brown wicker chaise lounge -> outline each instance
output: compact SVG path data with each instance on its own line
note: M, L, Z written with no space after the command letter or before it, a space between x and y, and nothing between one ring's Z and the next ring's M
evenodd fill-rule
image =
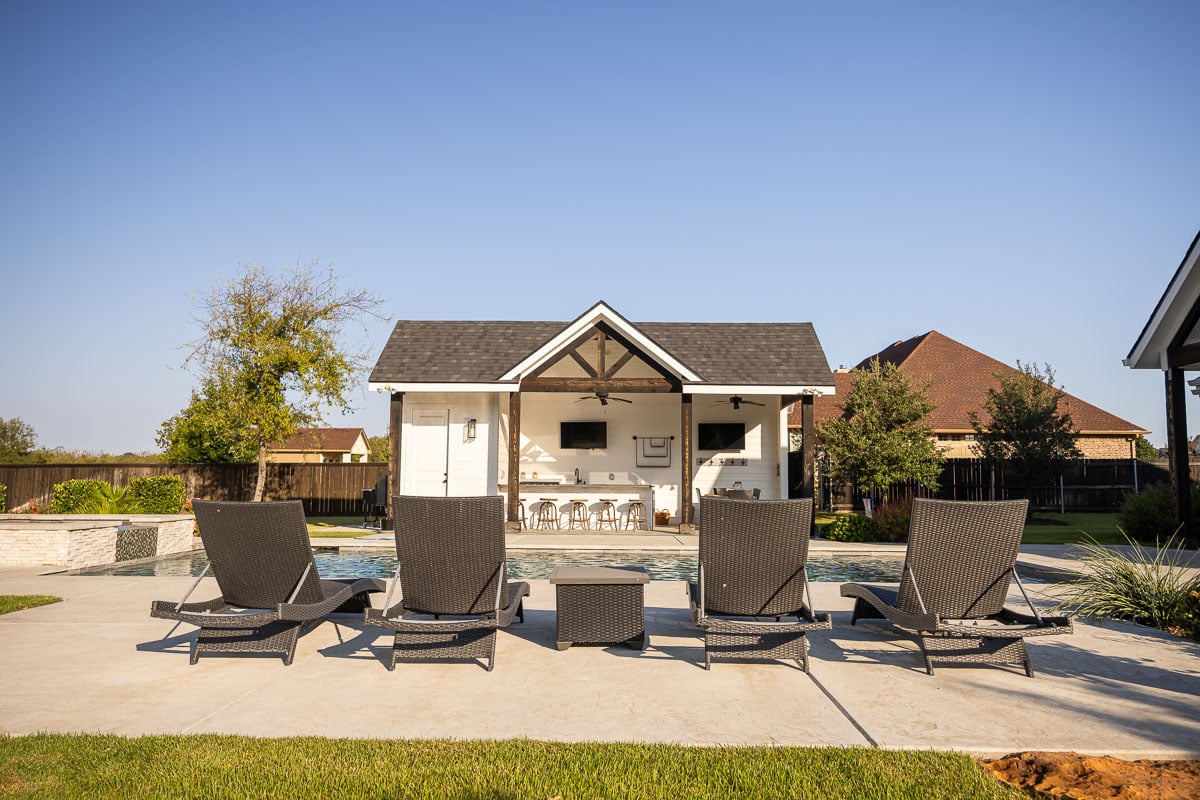
M301 501L261 502L230 502L194 501L194 511L209 562L208 566L180 601L153 601L150 616L199 625L199 634L191 652L190 664L195 664L202 653L281 654L285 664L291 664L303 623L319 621L330 613L360 613L370 605L369 593L386 591L385 581L378 579L324 580L319 576L313 556ZM222 596L206 602L185 602L211 567Z
M832 629L829 613L813 613L806 572L813 507L812 499L761 501L704 496L701 500L699 535L699 566L697 582L688 584L693 622L704 630L706 670L714 660L769 659L792 659L808 673L808 632Z
M383 609L369 609L365 615L366 623L395 630L394 643L388 669L392 670L399 661L485 660L487 671L493 668L497 628L509 625L515 617L524 621L523 600L531 591L528 583L506 581L504 497L420 497L395 495L392 500L398 568ZM400 588L401 600L392 606L392 594Z
M927 671L933 675L933 662L1009 664L1022 665L1027 675L1033 678L1033 670L1023 641L1025 637L1072 633L1073 625L1069 617L1043 617L1029 600L1015 568L1027 510L1027 501L977 502L915 499L905 560L898 590L881 586L851 583L841 585L841 596L856 598L851 624L866 618L884 619L915 635L923 653ZM1031 611L1027 614L1004 608L1013 578Z

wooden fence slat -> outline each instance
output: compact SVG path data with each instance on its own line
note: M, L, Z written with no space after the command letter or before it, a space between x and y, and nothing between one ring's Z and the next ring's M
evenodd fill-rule
M133 477L173 475L184 479L188 499L249 500L253 493L255 464L104 463L100 464L34 464L0 465L0 484L7 486L8 508L14 508L34 499L43 504L49 503L54 485L72 479L103 480L118 488L126 488ZM342 516L362 514L362 489L374 488L377 479L388 472L388 464L384 462L353 463L268 464L264 498L269 499L298 499L304 502L306 514L314 516Z

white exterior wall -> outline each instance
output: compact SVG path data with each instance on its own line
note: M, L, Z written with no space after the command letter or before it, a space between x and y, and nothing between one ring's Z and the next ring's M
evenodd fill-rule
M693 433L693 442L697 441L698 426L700 422L740 422L746 425L745 448L739 451L706 451L696 450L693 483L702 493L710 493L715 487L728 488L738 480L745 489L760 488L762 499L780 499L780 475L777 467L779 455L779 400L777 396L755 396L743 395L744 399L763 403L763 406L742 405L736 412L729 403L713 404L718 401L728 399L722 396L693 395L693 415L697 428Z
M495 494L497 483L497 451L492 445L497 439L497 413L498 395L479 393L406 393L404 399L401 445L400 494L413 494L412 475L415 458L411 426L413 411L421 409L440 409L448 411L447 474L447 496L475 496ZM467 419L476 419L476 435L474 441L467 441L465 433Z

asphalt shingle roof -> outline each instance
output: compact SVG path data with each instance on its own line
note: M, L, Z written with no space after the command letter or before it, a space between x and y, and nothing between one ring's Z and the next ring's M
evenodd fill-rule
M833 386L827 359L811 323L630 323L709 384ZM571 323L535 321L398 321L371 374L371 383L464 382L493 382Z
M1015 374L1016 369L935 331L894 344L862 360L855 368L866 367L873 358L898 365L915 385L930 381L929 398L936 406L927 422L936 431L972 431L969 415L973 410L987 419L983 406L988 390L1000 386L996 374L1006 375ZM1060 404L1060 409L1068 411L1076 428L1084 433L1147 433L1143 429L1068 393ZM840 406L851 386L852 375L838 372L835 376L837 396L816 398L814 404L814 421L841 416ZM799 413L794 411L789 425L800 425Z

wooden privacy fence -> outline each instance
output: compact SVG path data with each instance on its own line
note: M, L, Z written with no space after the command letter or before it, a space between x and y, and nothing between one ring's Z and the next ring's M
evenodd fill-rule
M0 484L7 486L8 508L14 508L34 499L43 504L49 502L54 485L72 479L91 479L105 481L118 488L126 488L133 477L171 475L184 479L188 499L250 500L253 494L256 468L254 464L97 463L93 464L38 464L0 465ZM387 462L359 463L268 463L264 499L271 500L298 499L304 502L305 512L310 515L354 515L362 513L362 489L374 488L378 479L389 471Z
M1127 493L1144 488L1153 483L1170 483L1167 459L1086 459L1077 463L1075 469L1046 484L1035 484L1029 497L1034 509L1049 511L1115 511L1121 506ZM943 466L939 491L933 492L914 483L892 485L885 494L887 500L916 496L956 500L1000 500L1026 498L1026 490L1022 481L999 468L993 470L977 459L947 459ZM861 497L853 486L832 485L821 479L821 507L844 510L863 507ZM1193 481L1200 481L1200 461L1191 462L1190 471Z

